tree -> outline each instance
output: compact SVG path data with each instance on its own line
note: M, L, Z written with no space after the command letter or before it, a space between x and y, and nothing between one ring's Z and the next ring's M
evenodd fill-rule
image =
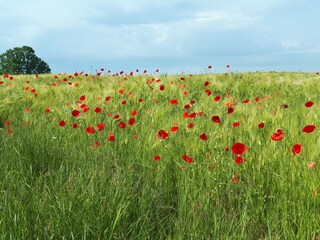
M17 47L8 50L4 53L0 55L0 74L6 74L4 73L13 74L31 74L50 73L51 70L47 63L40 58L35 55L35 51L29 46L24 46L22 47Z

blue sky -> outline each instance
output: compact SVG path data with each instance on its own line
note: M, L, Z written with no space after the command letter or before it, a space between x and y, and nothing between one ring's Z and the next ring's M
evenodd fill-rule
M54 73L71 73L76 71L93 72L101 68L115 72L123 70L127 72L137 69L153 71L158 68L163 73L201 73L208 65L212 65L215 72L223 72L229 63L232 71L320 71L320 33L318 25L320 21L320 2L316 0L171 0L49 0L0 0L0 54L13 47L26 45L31 46L39 57L48 63Z

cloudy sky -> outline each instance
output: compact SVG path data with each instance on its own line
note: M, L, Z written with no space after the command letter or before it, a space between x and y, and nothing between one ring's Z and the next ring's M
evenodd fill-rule
M26 45L30 46L36 51L36 55L48 63L53 73L64 72L72 73L76 71L93 72L101 68L109 69L113 72L146 69L153 71L158 68L163 73L201 73L209 65L213 65L213 71L222 72L229 63L232 71L320 71L320 33L318 25L320 21L320 0L166 0L6 0L0 0L0 54L11 48Z

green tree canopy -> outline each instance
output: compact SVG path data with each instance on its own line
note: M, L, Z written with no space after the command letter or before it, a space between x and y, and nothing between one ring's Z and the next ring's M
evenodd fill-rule
M6 74L4 73L13 74L31 74L50 73L51 70L47 63L40 58L35 55L35 51L29 46L24 46L22 47L17 47L8 50L4 53L0 55L0 74Z

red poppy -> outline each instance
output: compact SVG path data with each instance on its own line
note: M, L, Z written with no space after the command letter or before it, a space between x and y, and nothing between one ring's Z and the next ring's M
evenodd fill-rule
M237 172L233 177L232 180L233 183L237 183L239 179L239 176Z
M108 141L114 141L115 139L115 137L112 132L110 132L107 138L108 138Z
M185 77L181 77L180 80L184 81L185 79Z
M301 130L306 133L310 133L314 131L316 127L315 125L307 125Z
M66 122L63 120L62 119L59 123L59 126L62 127L66 125Z
M99 113L103 110L101 108L97 107L93 110L97 113Z
M217 95L216 97L215 95L214 101L217 102L221 99L221 96Z
M159 88L162 92L165 88L165 85L161 84L159 87Z
M125 90L126 89L121 88L123 89L119 89L118 92L119 96L120 95L124 94Z
M209 64L208 69L211 69L213 67L210 65Z
M163 139L164 139L168 138L169 134L164 130L160 130L157 134L158 138Z
M138 100L139 103L143 102L143 100L144 99L140 98Z
M188 129L189 127L190 129L194 127L194 123L189 123L188 125Z
M228 114L230 114L234 112L234 108L233 107L229 107L228 110Z
M309 101L305 103L305 107L309 107L308 108L313 106L314 102L310 101Z
M132 117L136 115L137 113L136 109L135 111L134 109L131 113L131 115Z
M174 126L172 127L171 127L170 131L173 132L177 132L179 130L179 126Z
M266 125L262 122L261 122L258 124L258 128L264 128L264 125Z
M155 161L160 161L160 156L159 155L155 155L154 158Z
M210 84L209 80L208 82L207 80L204 84L205 87L209 86Z
M94 127L92 126L88 126L86 129L87 134L94 134L96 131Z
M72 128L78 128L78 123L74 123L72 126Z
M187 117L191 118L195 118L197 115L197 113L195 112L192 113L188 115L190 116Z
M246 158L243 158L239 156L236 156L235 161L235 163L239 165L240 164L241 164L246 161Z
M105 100L107 103L110 99L111 101L111 96L107 96L105 99Z
M171 99L170 101L170 105L174 105L179 103L178 102L177 99Z
M241 126L240 125L240 122L235 122L232 124L234 128L237 127Z
M104 129L105 124L103 123L99 123L97 126L98 130L101 131Z
M201 138L199 139L206 141L204 140L208 140L207 139L206 133L202 133L199 137Z
M247 146L239 142L238 142L233 145L231 151L232 149L233 154L238 155L243 155L245 153L248 148Z
M186 104L184 107L184 109L190 109L191 107L191 105L190 104Z
M271 140L275 141L279 141L280 140L284 137L285 133L284 131L283 133L281 129L278 129L276 132L271 135Z
M84 101L86 98L85 94L84 96L83 94L79 99L80 101Z
M126 123L122 122L119 123L119 128L124 129L126 127Z
M123 105L126 105L127 102L124 100L124 102L123 100L121 104Z
M72 116L75 117L76 117L80 115L80 111L78 110L73 110L72 112Z
M299 155L302 151L302 144L295 144L292 148L292 153L295 155Z
M246 99L241 102L245 104L250 102L250 100L248 99Z
M221 123L221 121L219 117L220 116L213 116L212 119L213 122L216 123Z
M193 159L187 155L185 153L182 157L185 162L192 163Z
M135 122L135 118L130 118L128 122L129 125L133 125Z
M201 118L204 114L204 112L200 111L202 112L198 112L198 114Z
M228 145L227 147L226 145L224 148L225 151L228 151L229 149Z
M117 113L114 117L114 119L119 119L120 117L119 113L118 115Z
M92 148L100 147L101 146L101 142L97 141L96 141L92 144Z
M45 113L50 113L52 111L49 109L45 109Z

